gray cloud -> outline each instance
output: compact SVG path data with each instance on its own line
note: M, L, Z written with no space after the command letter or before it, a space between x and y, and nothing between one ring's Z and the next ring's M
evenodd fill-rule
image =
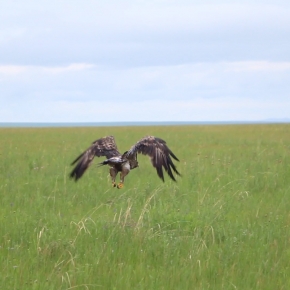
M232 3L202 4L198 5L184 2L173 2L170 6L157 1L147 4L141 1L134 5L127 2L100 4L100 0L84 2L73 5L66 1L54 5L48 2L44 5L29 1L26 8L21 10L23 4L6 4L11 8L2 13L2 33L1 50L6 53L0 55L1 63L39 64L44 65L63 63L85 62L106 65L136 66L157 65L167 65L206 61L262 59L273 60L289 60L290 41L288 36L290 32L290 9L289 4L256 4L246 2L242 4Z

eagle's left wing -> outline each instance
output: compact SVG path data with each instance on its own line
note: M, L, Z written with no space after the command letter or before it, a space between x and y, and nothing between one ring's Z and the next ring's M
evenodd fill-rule
M151 159L152 164L156 169L158 175L164 182L163 167L172 180L176 181L174 176L172 170L177 174L180 175L172 161L171 157L178 161L178 158L174 154L168 147L165 141L159 138L152 136L147 136L143 138L130 148L130 150L126 154L127 159L134 158L137 153L141 153L145 155L148 155Z

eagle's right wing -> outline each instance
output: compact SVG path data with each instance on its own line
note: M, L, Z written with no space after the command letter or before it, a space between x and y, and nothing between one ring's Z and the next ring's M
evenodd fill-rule
M104 156L108 159L115 156L120 156L120 153L119 153L113 136L108 136L99 139L93 142L91 146L85 151L78 156L70 165L74 165L77 161L77 163L75 167L70 174L70 177L75 179L76 182L80 177L81 177L92 162L95 156L100 157L100 156Z

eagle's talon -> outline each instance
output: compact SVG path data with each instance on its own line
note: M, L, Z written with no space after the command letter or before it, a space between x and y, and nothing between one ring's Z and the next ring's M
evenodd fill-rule
M118 189L120 189L124 187L123 183L120 182L117 186Z

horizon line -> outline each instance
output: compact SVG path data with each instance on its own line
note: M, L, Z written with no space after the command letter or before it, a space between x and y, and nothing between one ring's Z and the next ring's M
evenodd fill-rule
M2 128L9 127L13 128L20 127L85 127L101 127L132 126L158 126L191 125L218 125L253 124L285 124L290 123L290 119L286 118L281 119L276 119L254 120L247 121L243 120L235 121L126 121L94 122L0 122L0 127Z

